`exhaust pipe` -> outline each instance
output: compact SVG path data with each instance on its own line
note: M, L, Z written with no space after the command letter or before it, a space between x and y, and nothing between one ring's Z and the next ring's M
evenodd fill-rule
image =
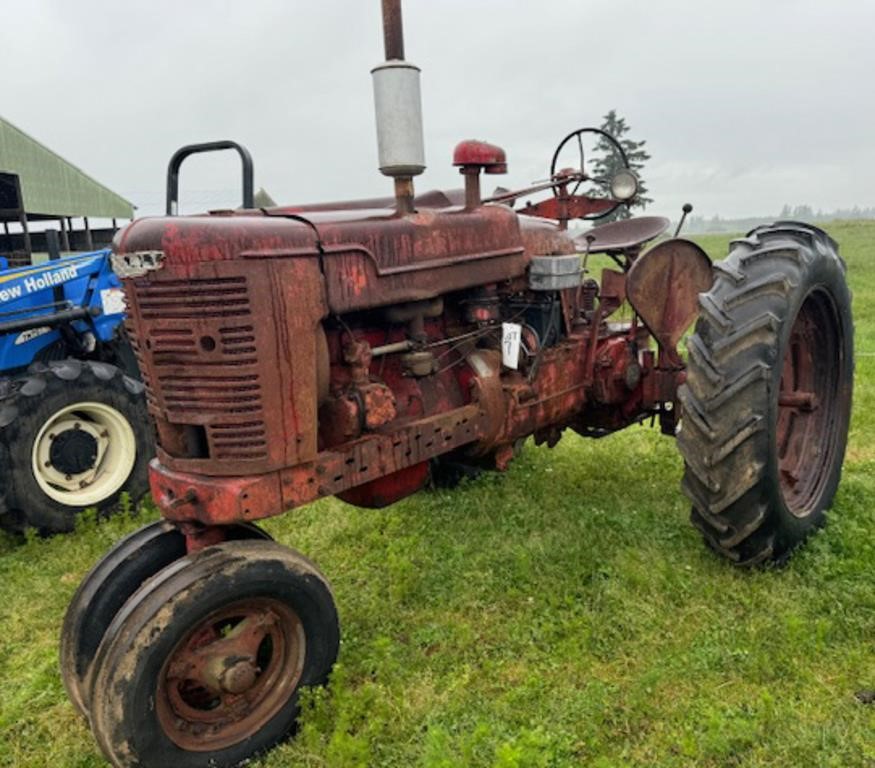
M382 0L384 46L386 61L372 69L378 146L379 168L382 173L394 179L396 201L398 214L413 213L413 177L422 173L425 167L419 68L404 59L404 48L401 0Z

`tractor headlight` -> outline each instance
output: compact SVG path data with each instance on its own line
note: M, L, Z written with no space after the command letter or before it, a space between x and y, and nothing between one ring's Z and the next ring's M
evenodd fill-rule
M634 198L638 191L638 180L635 174L628 170L622 170L613 176L610 187L613 199L625 202Z

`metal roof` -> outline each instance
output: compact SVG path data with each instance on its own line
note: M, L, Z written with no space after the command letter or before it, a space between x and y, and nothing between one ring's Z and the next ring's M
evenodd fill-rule
M23 207L29 217L60 217L133 218L134 205L98 182L54 152L4 119L0 116L0 172L14 174L19 177Z

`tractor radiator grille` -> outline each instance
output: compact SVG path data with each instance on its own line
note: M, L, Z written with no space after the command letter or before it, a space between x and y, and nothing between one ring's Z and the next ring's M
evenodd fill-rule
M167 374L158 376L159 389L166 408L172 410L206 413L250 414L262 410L260 386L256 375L229 376L208 372L196 375Z
M267 442L264 424L256 421L237 424L216 424L212 426L214 457L218 459L259 460L266 456Z
M137 295L141 317L146 320L174 318L190 320L195 319L242 317L250 315L249 300L245 277L227 277L221 278L182 280L167 280L137 287Z
M135 354L143 374L149 406L166 420L168 429L183 429L186 424L204 428L211 459L238 461L262 461L268 456L263 397L263 389L256 352L256 336L246 276L183 280L136 281L132 285L142 338L133 332L134 323L129 324Z

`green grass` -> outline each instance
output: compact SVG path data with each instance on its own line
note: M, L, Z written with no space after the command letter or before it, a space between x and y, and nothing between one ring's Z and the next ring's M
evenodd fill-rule
M331 687L308 695L300 736L255 763L260 768L287 766L522 766L665 767L784 766L852 768L875 765L875 706L858 703L854 692L875 687L875 314L875 221L834 224L830 231L840 241L854 291L858 357L854 415L846 470L828 525L781 570L738 572L709 553L687 521L688 508L678 489L682 463L672 441L647 428L636 428L597 442L567 435L554 451L528 446L506 475L488 475L451 492L427 492L382 511L362 511L329 499L267 523L272 535L314 558L333 582L343 623L343 644ZM0 537L0 766L104 766L88 730L65 698L56 662L57 637L67 601L85 572L117 538L155 516L146 512L138 518L86 523L72 536L22 542ZM714 258L725 254L727 237L699 238Z

